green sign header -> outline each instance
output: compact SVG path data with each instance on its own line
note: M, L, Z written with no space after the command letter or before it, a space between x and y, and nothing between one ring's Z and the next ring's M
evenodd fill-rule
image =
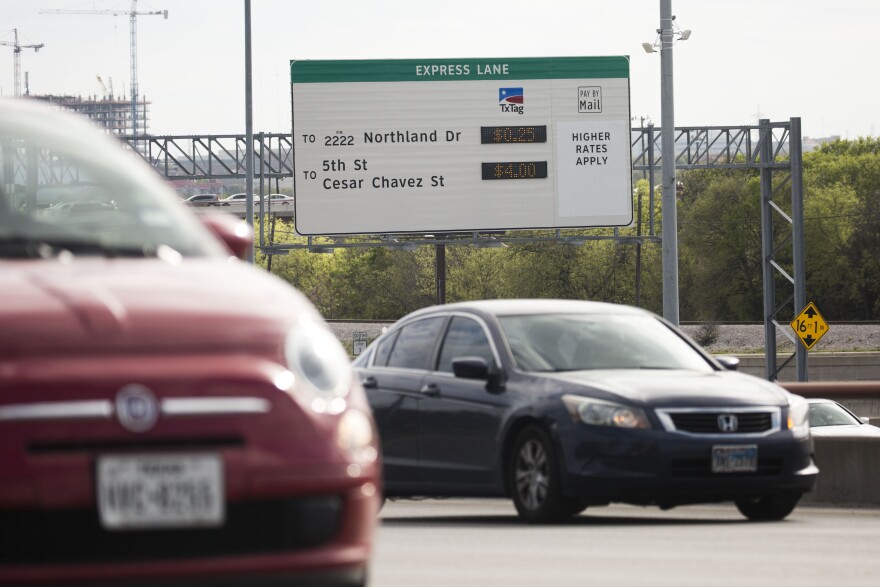
M290 62L292 84L305 83L396 82L425 81L510 80L552 79L629 78L629 56L606 56L599 57L502 58L367 60L307 60Z

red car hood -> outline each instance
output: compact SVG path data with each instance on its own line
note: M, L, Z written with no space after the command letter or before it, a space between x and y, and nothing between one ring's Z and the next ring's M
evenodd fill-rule
M116 352L136 349L145 352L176 350L197 351L224 348L279 348L285 332L303 312L314 314L304 297L279 279L246 264L218 259L187 259L176 265L157 259L90 259L65 263L55 260L0 262L0 357L43 356L61 353Z

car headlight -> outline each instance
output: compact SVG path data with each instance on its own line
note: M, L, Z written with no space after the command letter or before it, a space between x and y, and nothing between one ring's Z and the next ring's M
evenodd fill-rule
M376 445L376 437L372 420L364 413L356 409L350 409L343 414L339 421L337 431L337 444L357 465L367 465L377 460L378 452Z
M349 359L338 340L328 329L317 323L310 320L303 320L290 331L286 339L284 351L288 368L293 372L295 379L295 389L304 392L310 396L312 409L318 412L340 413L345 410L346 404L345 399L350 389L353 377Z
M592 425L634 429L632 428L647 429L652 427L645 412L641 409L626 405L582 396L565 395L562 399L573 421Z
M805 437L809 435L809 404L805 399L799 396L792 395L789 400L787 424L788 429L792 431L796 437Z

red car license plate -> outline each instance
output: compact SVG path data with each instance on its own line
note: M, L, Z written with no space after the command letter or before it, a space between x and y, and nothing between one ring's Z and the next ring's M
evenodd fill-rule
M111 529L166 528L222 525L225 515L223 473L223 463L219 455L143 455L139 456L104 456L97 460L97 485L99 517L104 528Z

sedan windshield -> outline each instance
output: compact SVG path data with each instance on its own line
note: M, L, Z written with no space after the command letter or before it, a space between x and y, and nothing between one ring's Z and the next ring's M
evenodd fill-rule
M842 425L859 425L863 423L839 405L830 402L824 403L811 403L809 407L809 423L810 427L816 427Z
M706 359L666 325L651 316L639 315L559 314L540 314L498 317L507 342L519 369L526 371L551 372L605 369L680 369L710 372L714 369Z

